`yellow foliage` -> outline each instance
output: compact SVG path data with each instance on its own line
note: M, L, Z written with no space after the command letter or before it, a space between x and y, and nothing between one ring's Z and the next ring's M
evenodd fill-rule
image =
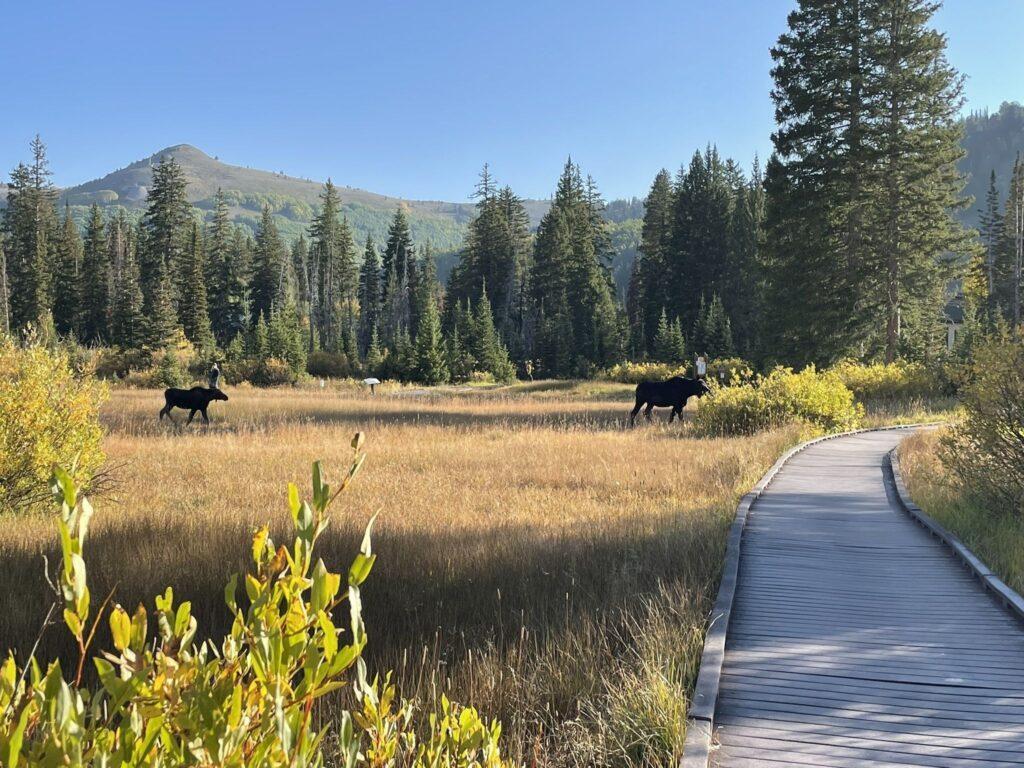
M871 401L922 398L939 395L942 385L941 378L929 371L921 362L897 361L889 364L877 363L866 364L850 360L846 360L835 365L831 370L854 394L859 401Z
M45 490L56 466L68 466L77 484L86 488L105 459L101 444L102 432L98 418L99 407L106 394L105 387L88 374L74 370L65 350L52 351L40 346L17 347L9 338L0 341L0 512L25 509L46 498Z
M824 433L855 429L863 415L863 407L854 401L854 395L832 371L820 372L810 366L799 372L779 366L767 375L726 387L713 386L712 392L703 398L695 418L695 427L701 434L712 435L751 434L793 422L803 422Z

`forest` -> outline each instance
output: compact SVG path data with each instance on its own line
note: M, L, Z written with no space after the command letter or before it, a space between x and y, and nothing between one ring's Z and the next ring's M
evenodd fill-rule
M627 360L684 364L696 355L742 358L756 366L829 364L845 358L932 360L947 353L947 325L1019 324L1024 176L1021 164L984 170L990 181L979 209L978 234L961 223L974 202L965 192L961 77L945 59L945 38L930 27L931 4L911 3L906 22L894 27L885 3L846 8L824 26L817 5L800 6L772 51L777 130L765 169L755 157L748 172L708 144L675 172L657 171L645 199L605 205L596 183L570 157L557 181L550 206L534 229L523 199L496 181L485 164L474 194L476 210L443 284L431 245L413 241L406 207L396 206L384 242L358 242L332 182L326 182L308 229L287 240L266 202L254 231L230 219L231 192L218 190L211 215L188 202L186 175L172 156L156 162L142 216L93 204L80 228L66 203L61 210L41 138L32 141L30 158L12 171L3 218L0 306L4 330L35 333L105 350L99 372L124 377L148 369L168 383L219 358L231 379L280 384L308 374L319 377L371 375L430 384L519 378L586 378ZM636 257L613 267L613 257L637 245ZM1014 114L1008 105L996 117L1009 124ZM967 128L994 120L973 115ZM998 150L977 154L1008 162Z

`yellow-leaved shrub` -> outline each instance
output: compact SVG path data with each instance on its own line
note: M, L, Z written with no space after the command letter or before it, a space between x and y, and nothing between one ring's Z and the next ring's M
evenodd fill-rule
M856 428L863 414L863 407L855 402L853 394L832 371L820 372L811 365L799 372L779 366L768 374L729 386L712 386L712 391L702 399L694 420L695 429L701 434L710 436L747 435L793 422L805 423L817 431L834 432Z
M920 399L942 395L943 379L929 371L923 363L912 361L896 361L892 363L861 363L850 360L845 360L830 368L852 392L858 401L890 401Z
M631 384L635 384L646 381L663 381L675 376L686 376L687 365L652 362L622 362L600 372L597 378L604 380Z
M17 345L9 338L0 338L0 512L22 511L47 500L46 488L55 466L67 467L78 485L87 487L104 461L98 412L106 393L104 386L87 373L75 370L66 350L59 348L52 350L37 344Z
M171 588L155 598L152 614L141 604L133 611L93 599L88 584L85 547L92 508L66 472L57 469L53 491L61 512L57 521L62 552L51 615L61 616L79 651L74 671L33 658L19 664L11 653L0 666L0 764L13 768L42 768L50 766L217 766L223 768L315 768L324 765L329 747L331 764L351 768L361 765L383 768L504 768L499 750L500 724L485 722L476 711L443 700L425 722L416 722L410 704L399 698L389 679L368 681L361 654L368 641L361 610L360 588L375 565L368 525L358 553L346 572L332 572L315 553L317 541L329 524L329 508L361 468L361 434L353 438L353 462L336 489L325 482L319 463L313 465L312 498L304 501L295 485L289 485L288 504L294 527L294 540L277 546L264 526L253 535L249 572L232 576L223 594L234 620L229 634L219 642L197 639L198 627L189 602L176 602ZM355 706L330 723L316 706L321 699L344 688L350 688ZM114 647L90 658L95 629L105 618ZM83 673L90 660L99 682L90 687Z

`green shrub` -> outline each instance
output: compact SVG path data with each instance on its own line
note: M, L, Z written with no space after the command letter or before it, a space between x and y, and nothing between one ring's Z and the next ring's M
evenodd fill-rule
M695 418L695 429L703 435L747 435L793 422L802 422L822 432L836 432L855 428L863 414L863 407L855 402L853 394L833 372L817 372L813 365L799 372L786 368L778 367L765 376L756 377L749 381L723 387L713 383L711 392L702 399Z
M976 345L969 376L962 390L963 418L955 424L943 441L942 460L962 489L994 510L1024 516L1024 342L1007 338L996 338Z
M66 351L59 348L52 351L37 345L18 347L8 338L0 338L0 512L27 509L46 499L45 486L55 466L73 467L72 474L78 483L87 487L105 459L101 444L102 433L98 416L99 407L105 396L105 388L87 371L77 371L72 367Z
M78 661L68 677L58 660L45 665L34 658L20 667L10 653L0 667L0 755L5 766L222 766L230 768L277 768L324 765L324 743L330 743L340 765L502 768L498 744L501 726L483 721L475 710L461 708L443 699L427 723L414 724L410 704L399 699L389 680L367 682L361 654L368 640L361 613L360 589L374 565L369 526L348 573L332 573L315 554L317 541L329 524L329 508L362 466L361 435L355 435L353 463L336 490L324 482L319 464L313 464L312 500L303 502L295 485L289 487L288 502L295 531L292 543L275 547L265 526L254 533L250 571L230 578L223 595L234 620L230 633L218 644L210 640L196 641L198 627L189 602L176 603L171 588L155 598L153 618L142 604L131 614L116 603L104 618L107 600L96 611L88 585L85 550L92 508L68 474L58 470L53 490L60 507L59 527L62 555L56 587L56 608L78 647ZM343 711L339 723L325 723L316 702L348 685L357 703L353 712ZM114 648L90 659L100 682L93 688L82 683L96 626L106 618ZM347 602L347 621L339 623L333 615Z
M597 379L631 384L635 384L645 381L656 381L665 380L674 376L686 376L686 365L652 362L624 362L615 365L599 373Z
M866 364L848 360L837 364L831 369L860 402L921 399L943 395L943 377L919 362L899 361L887 364L881 363Z
M713 359L707 365L707 378L726 385L733 385L748 381L752 381L754 377L754 370L750 363L738 357Z

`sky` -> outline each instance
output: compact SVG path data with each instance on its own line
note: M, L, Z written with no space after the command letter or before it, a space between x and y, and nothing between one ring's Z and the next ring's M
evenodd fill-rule
M593 176L607 199L644 195L659 167L674 169L709 142L747 167L755 153L768 155L773 121L769 49L783 29L793 0L518 0L507 4L477 0L292 2L181 0L177 2L67 2L2 0L3 44L0 48L0 170L27 159L29 139L38 132L47 144L56 184L67 186L91 180L173 144L188 143L233 164L276 171L407 198L467 200L483 163L523 197L549 197L567 155ZM1017 37L1024 26L1024 0L947 0L934 22L949 38L949 60L968 77L965 110L997 109L1004 100L1024 100L1024 62Z

